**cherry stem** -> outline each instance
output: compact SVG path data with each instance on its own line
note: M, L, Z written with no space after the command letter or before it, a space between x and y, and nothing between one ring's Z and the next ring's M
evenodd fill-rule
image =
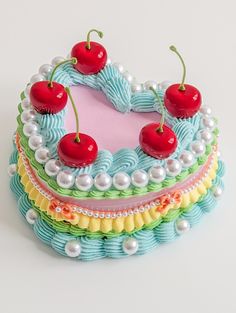
M158 101L160 105L161 111L161 118L159 126L156 130L156 131L161 132L163 132L163 127L165 119L165 112L163 103L157 91L152 87L148 88L153 92Z
M89 51L91 48L91 41L90 37L92 32L96 32L100 38L103 38L103 32L100 31L96 29L92 29L88 32L87 36L87 40L86 47Z
M74 101L69 87L65 87L65 89L70 99L74 112L76 120L76 133L75 142L79 143L80 142L79 131L79 121L77 108Z
M170 46L170 50L177 54L177 55L179 58L182 64L183 68L183 72L182 81L178 89L181 91L185 91L185 86L184 86L186 75L186 66L184 61L182 57L178 51L175 46L171 45L173 46Z
M53 86L53 79L56 71L61 65L69 63L75 64L77 63L77 59L75 58L70 58L72 59L68 59L61 62L56 65L53 70L50 76L49 82L48 85L51 89Z

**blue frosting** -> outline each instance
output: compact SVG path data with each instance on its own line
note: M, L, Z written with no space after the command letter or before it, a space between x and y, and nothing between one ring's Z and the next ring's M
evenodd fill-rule
M84 75L75 70L71 64L64 64L55 72L54 80L66 86L71 86L80 84L88 86L97 90L102 90L116 110L123 113L132 111L139 112L160 112L160 105L151 91L145 91L132 93L130 84L123 76L114 65L108 65L96 75ZM82 169L71 169L74 174L89 173L93 176L102 171L108 172L111 176L119 171L123 171L130 173L136 169L143 169L147 170L155 164L163 164L163 161L158 160L147 155L138 147L135 149L122 149L118 151L113 155L107 150L99 151L97 159L94 164ZM50 149L52 158L58 158L57 151L57 144L60 139L65 134L64 121L66 110L64 110L59 113L52 115L37 115L37 121L40 125L41 131L45 138L45 145ZM166 121L173 127L178 139L178 146L176 152L170 157L175 158L190 144L199 128L201 114L197 114L191 118L181 120L174 118L166 111ZM159 95L163 100L163 90L158 90ZM68 169L65 165L62 169Z
M114 258L121 258L127 256L123 250L122 246L124 239L132 235L124 234L113 238L104 237L96 239L92 239L87 236L76 237L70 234L58 232L55 230L45 221L39 216L32 227L34 232L39 239L51 247L60 254L66 256L65 250L65 246L68 241L76 239L80 240L81 249L81 253L77 259L87 261L99 259L107 257ZM136 254L139 255L146 253L163 243L171 242L180 235L176 232L175 223L177 219L173 221L161 223L153 229L146 229L135 232L132 236L138 240L139 248ZM203 215L211 211L215 207L217 202L211 190L208 190L207 194L187 212L181 214L178 218L187 219L191 227L198 223ZM31 202L26 194L20 181L20 176L16 174L10 178L10 185L11 189L18 199L18 207L22 215L25 217L27 212L32 206ZM214 186L223 185L221 178L222 172L223 162L220 161L219 171L216 178L213 183L213 189L214 191Z

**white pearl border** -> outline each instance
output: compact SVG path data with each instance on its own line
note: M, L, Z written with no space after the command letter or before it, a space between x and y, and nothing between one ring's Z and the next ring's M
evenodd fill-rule
M158 200L161 196L154 201L148 202L147 204L139 206L139 207L123 209L122 212L113 212L115 213L107 212L109 213L104 212L100 212L76 206L73 207L73 212L80 213L89 217L100 218L100 219L107 218L115 219L121 217L125 217L144 212L149 210L156 206L160 205L160 201ZM32 175L27 163L27 160L23 152L20 153L24 167L29 178L34 187L38 190L38 192L49 200L53 200L54 198L53 196L43 189ZM192 191L196 188L208 177L213 165L214 161L215 155L217 155L217 151L214 151L211 155L209 165L206 171L200 179L190 187L185 189L181 190L181 194L183 195ZM171 193L167 193L166 196L170 197L170 202L175 204L175 198L173 197L171 198ZM59 206L55 209L57 213L60 213L63 209ZM195 180L196 179L188 180L188 184Z

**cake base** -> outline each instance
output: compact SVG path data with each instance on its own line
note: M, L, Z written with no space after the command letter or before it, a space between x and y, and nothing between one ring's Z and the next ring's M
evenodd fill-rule
M75 259L87 261L99 259L107 257L112 258L121 258L134 253L130 253L124 249L124 242L131 237L136 243L136 249L135 254L140 255L145 254L161 244L170 242L177 238L200 221L203 215L211 211L217 205L217 196L214 191L215 187L219 186L223 189L223 183L221 178L224 173L224 165L222 161L219 161L217 175L213 182L213 186L207 192L198 202L182 211L170 220L167 216L157 225L130 233L120 234L115 235L107 233L105 235L99 232L91 234L83 230L76 234L68 231L59 227L59 223L52 223L50 219L35 210L34 205L29 199L20 181L20 176L16 173L11 177L10 186L18 201L18 207L20 212L28 221L37 237L46 244L50 246L56 251L62 255L67 256L66 247L67 243L72 243L79 242L81 252ZM10 164L17 164L18 153L15 149L10 159ZM36 214L33 218L29 219L29 210L33 210ZM176 227L180 222L184 225L189 225L189 227Z

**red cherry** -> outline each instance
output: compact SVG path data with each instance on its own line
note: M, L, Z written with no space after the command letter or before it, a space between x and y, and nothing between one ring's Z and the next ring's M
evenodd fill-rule
M90 41L90 36L91 32L97 32L97 33L101 39L103 37L103 33L94 29L93 29L88 33L87 37L87 41L85 41L78 43L73 47L71 52L71 56L77 59L77 63L73 65L75 69L76 69L83 74L88 75L95 74L102 70L105 66L107 61L107 53L104 47L100 44L96 42Z
M32 105L38 113L43 114L55 114L63 110L67 102L68 97L63 85L56 82L54 82L50 87L50 82L48 81L41 81L33 84L30 91L30 100Z
M164 124L163 126L162 124L162 132L160 129L160 123L150 123L142 128L139 137L139 142L142 149L145 153L155 158L160 159L164 159L168 157L176 150L177 144L177 138L175 134L169 127Z
M58 154L61 161L63 163L67 166L72 167L83 167L88 165L94 162L97 156L98 150L97 144L93 138L88 135L81 133L79 135L80 142L76 142L76 133L69 133L61 138L58 144Z
M181 118L186 118L191 117L196 114L199 110L201 105L201 95L198 89L191 85L186 84L184 85L185 89L184 90L180 90L179 88L179 84L173 84L166 90L164 98L164 103L166 108L174 117Z
M191 85L185 84L186 71L186 67L184 61L182 57L178 51L175 46L170 46L170 50L177 54L182 64L183 68L183 75L181 84L173 84L166 90L164 98L164 102L165 106L170 113L175 117L180 118L187 118L191 117L197 113L200 108L201 104L201 95L198 89Z

